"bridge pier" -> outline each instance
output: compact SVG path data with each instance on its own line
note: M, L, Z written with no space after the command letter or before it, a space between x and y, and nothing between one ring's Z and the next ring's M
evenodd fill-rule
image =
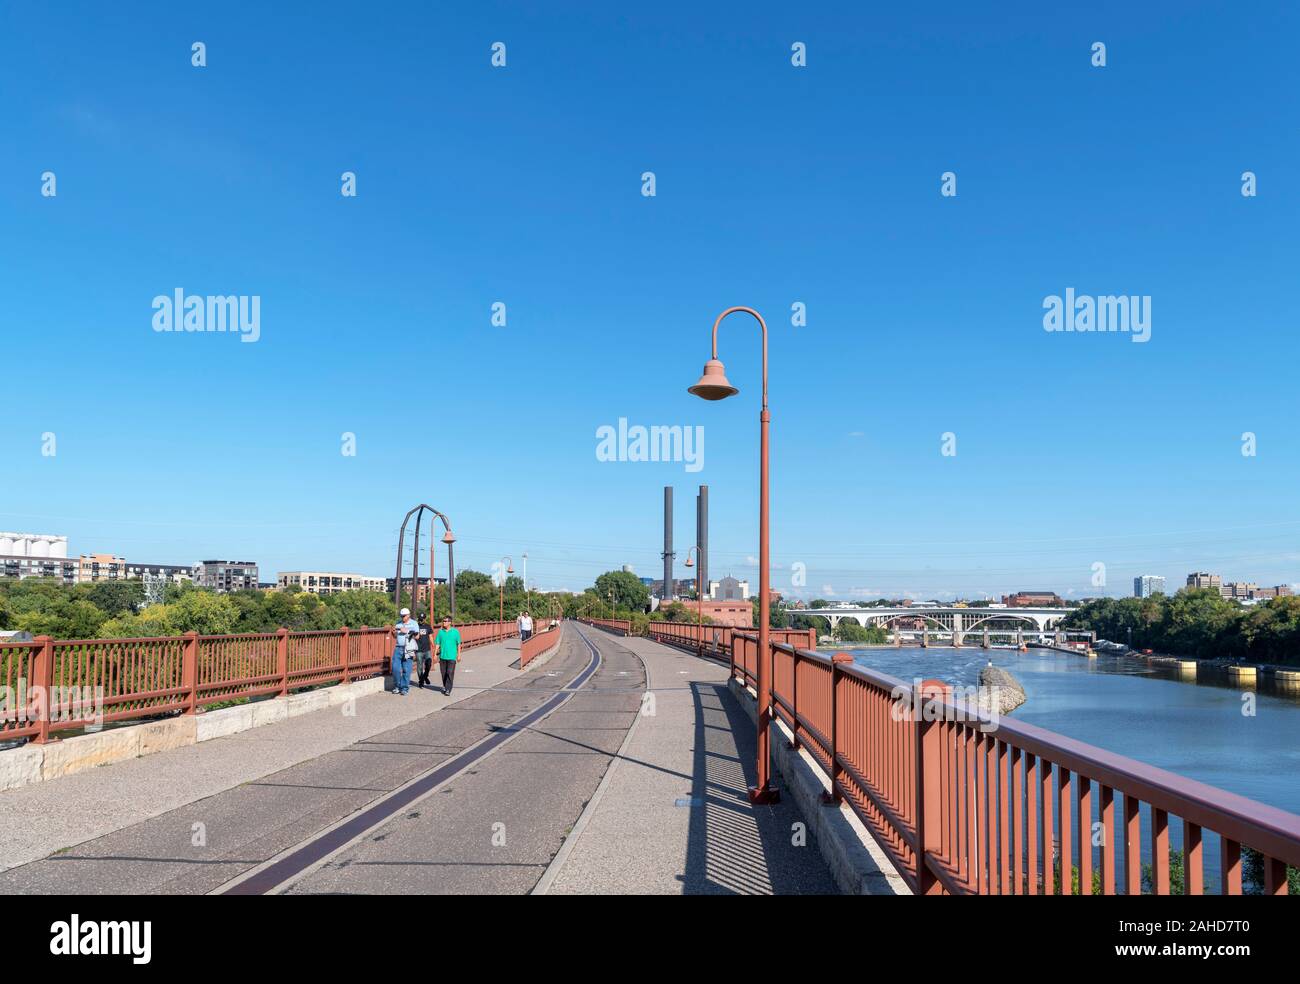
M988 632L987 628L983 630L982 648L986 650L990 648L989 632Z
M952 643L953 647L958 649L962 647L963 635L960 631L954 629L952 636Z
M921 648L928 648L928 630L923 628L921 631Z

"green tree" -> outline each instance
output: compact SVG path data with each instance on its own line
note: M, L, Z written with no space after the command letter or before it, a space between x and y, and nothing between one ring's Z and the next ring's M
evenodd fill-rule
M646 587L634 573L623 571L609 571L596 578L594 586L595 593L601 598L608 599L612 592L615 609L627 611L644 611L649 605L649 593Z

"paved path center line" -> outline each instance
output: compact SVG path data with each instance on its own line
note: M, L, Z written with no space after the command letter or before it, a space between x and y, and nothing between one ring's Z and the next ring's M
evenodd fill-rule
M494 732L445 762L409 782L392 793L272 860L216 890L213 894L238 895L256 895L271 894L322 863L472 765L489 755L506 742L550 714L567 701L589 680L602 663L600 653L580 629L576 631L591 653L591 659L585 668L538 707Z

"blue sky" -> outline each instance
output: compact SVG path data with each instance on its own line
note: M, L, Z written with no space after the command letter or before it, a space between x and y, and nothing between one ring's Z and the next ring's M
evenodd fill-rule
M771 325L774 585L790 594L967 596L1038 587L1079 595L1129 592L1133 574L1207 570L1268 584L1300 581L1295 382L1300 70L1292 52L1300 17L1293 5L1101 3L1073 11L1026 3L865 9L855 4L474 4L317 5L307 17L256 4L8 5L0 14L0 81L5 137L0 157L0 314L6 386L0 528L68 534L73 550L180 564L211 556L259 560L264 578L298 567L389 573L401 514L423 499L452 516L462 567L529 552L529 581L574 590L621 563L657 572L663 485L677 486L678 544L692 541L695 485L712 489L712 573L756 578L758 332L741 318L723 324L720 353L741 397L714 405L690 398L716 313L733 303L757 307ZM152 331L152 300L176 290L261 297L261 339ZM1044 332L1042 299L1066 291L1151 296L1152 338ZM705 465L597 461L596 428L629 423L704 426ZM341 172L357 173L357 197L340 196ZM957 174L957 197L940 196L942 172ZM192 42L207 44L207 67L190 65ZM1092 42L1107 44L1107 66L1090 65ZM56 173L57 197L41 196L42 172ZM1257 174L1257 197L1240 194L1245 170ZM791 66L792 43L807 44L807 66ZM506 67L489 64L495 41L506 43ZM507 326L490 324L492 303L506 304ZM806 587L789 583L793 563L807 565ZM643 171L656 173L656 196L641 195ZM340 454L342 433L356 434L357 455ZM1242 433L1256 434L1257 455L1242 456ZM793 303L807 305L807 325L791 325ZM943 433L956 434L957 455L940 454ZM41 455L44 433L56 435L57 455Z

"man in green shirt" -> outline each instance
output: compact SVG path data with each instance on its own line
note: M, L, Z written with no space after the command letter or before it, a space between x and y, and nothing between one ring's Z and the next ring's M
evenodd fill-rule
M434 641L435 650L439 663L444 695L449 696L452 690L459 649L461 642L461 636L457 628L452 627L450 616L444 616L441 629L437 634Z

